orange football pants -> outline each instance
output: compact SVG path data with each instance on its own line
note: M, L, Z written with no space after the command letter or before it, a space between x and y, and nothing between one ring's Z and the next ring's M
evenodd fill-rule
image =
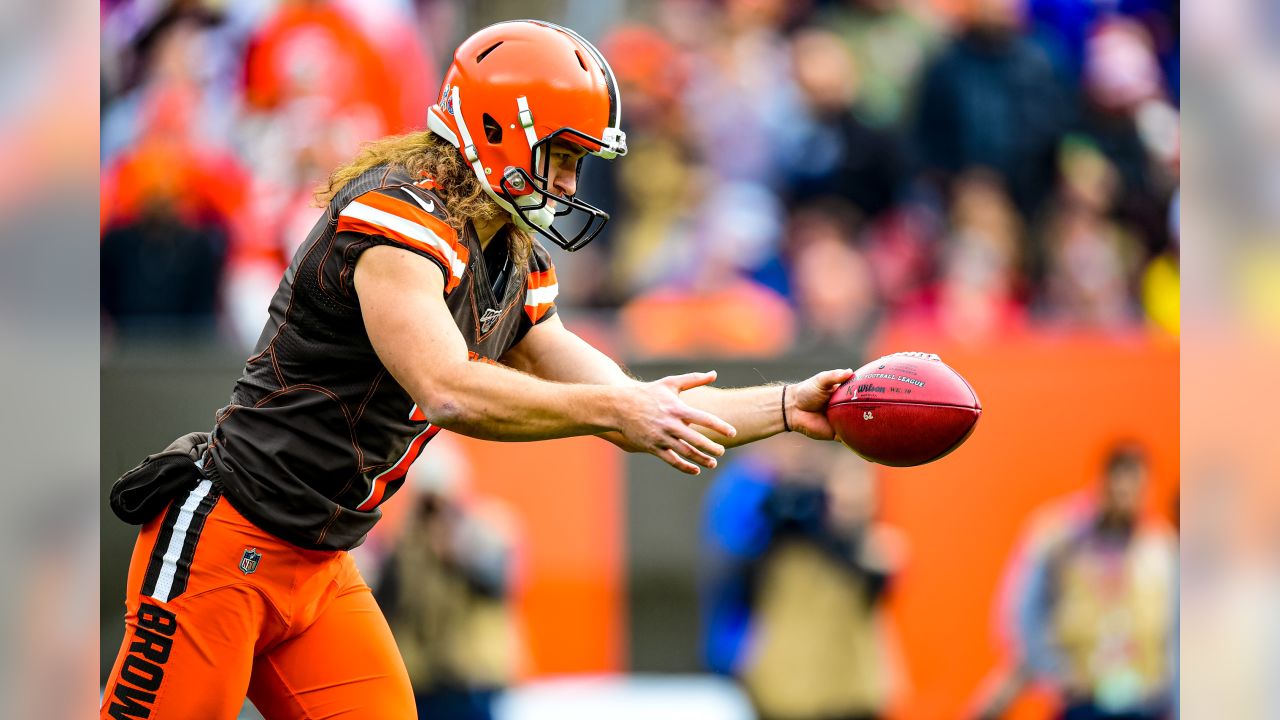
M417 718L410 683L389 627L348 552L303 550L255 527L220 496L218 486L206 479L142 528L133 553L127 589L125 638L103 695L101 719L196 720L235 720L246 696L268 720L405 720Z

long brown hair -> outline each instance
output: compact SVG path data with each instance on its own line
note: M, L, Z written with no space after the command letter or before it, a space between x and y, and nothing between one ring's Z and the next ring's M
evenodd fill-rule
M318 206L325 207L346 184L370 169L382 165L400 166L412 177L431 177L435 182L435 191L441 198L448 213L447 222L462 236L468 222L480 224L507 217L508 213L487 194L470 167L464 163L459 150L429 130L382 138L365 144L355 158L335 169L326 182L317 187L313 198ZM533 241L528 233L512 225L508 234L510 250L517 265L521 265L527 260Z

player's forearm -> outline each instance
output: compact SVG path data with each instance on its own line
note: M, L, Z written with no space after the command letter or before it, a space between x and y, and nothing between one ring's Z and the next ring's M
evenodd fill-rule
M737 429L737 436L730 438L704 428L697 428L706 436L727 447L738 446L771 436L784 430L782 402L784 385L766 385L746 388L724 389L707 386L695 388L682 393L682 399L691 406L711 413L725 420ZM795 399L788 396L787 401L791 402Z
M480 439L511 441L531 441L601 433L617 429L617 420L624 401L618 388L601 385L554 383L506 368L473 361L458 371L441 373L442 378L412 393L432 423L448 430Z

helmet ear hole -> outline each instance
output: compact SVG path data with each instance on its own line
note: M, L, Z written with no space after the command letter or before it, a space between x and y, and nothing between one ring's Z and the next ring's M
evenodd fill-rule
M502 143L503 128L489 113L484 113L482 122L486 138L489 143L495 145Z

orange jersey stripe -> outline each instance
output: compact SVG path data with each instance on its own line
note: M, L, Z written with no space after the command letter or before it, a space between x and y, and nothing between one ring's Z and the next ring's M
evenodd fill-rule
M545 304L531 305L526 304L525 309L526 313L534 324L538 323L547 312L553 305L553 303L543 303Z
M421 453L425 445L440 432L441 428L429 425L411 441L407 449L394 466L383 472L374 479L369 496L355 509L367 512L378 506L382 501L385 495L388 484L404 478L409 468Z
M388 237L405 245L427 253L440 260L447 270L446 293L459 284L469 259L469 250L458 241L456 232L448 225L428 212L416 203L417 197L403 200L376 192L368 192L348 204L339 214L338 231L346 230Z
M557 280L554 266L544 271L530 273L528 280L528 289L534 289L557 285Z
M420 250L436 258L448 269L451 264L451 259L443 251L431 244L425 243L384 226L363 220L340 215L337 232L353 232L386 237L404 245ZM460 278L450 272L445 284L445 292L451 292L460 282Z
M525 311L535 325L550 310L558 293L558 286L554 266L544 271L534 272L529 275L525 297Z
M448 224L430 213L411 199L400 199L376 192L370 192L359 198L360 202L419 224L430 230L450 245L464 264L469 261L469 249L458 240L456 231ZM434 207L434 201L425 201L430 203L429 207ZM413 191L404 190L406 194Z
M461 247L456 238L456 233L451 226L433 215L407 197L403 199L389 196L380 192L368 192L356 199L357 201L422 225L449 242L452 246ZM430 201L429 207L434 207L434 201Z

